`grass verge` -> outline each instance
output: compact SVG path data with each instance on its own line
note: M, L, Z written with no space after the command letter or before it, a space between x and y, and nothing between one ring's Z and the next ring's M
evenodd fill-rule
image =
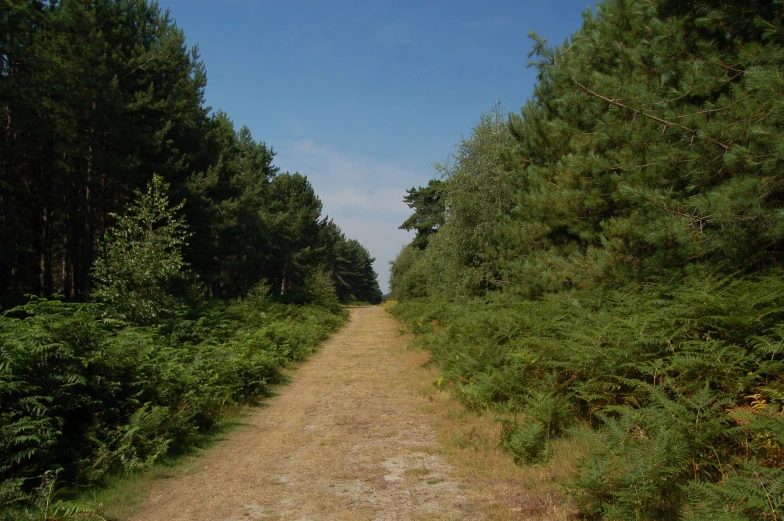
M478 412L467 409L449 390L440 390L434 384L440 372L431 362L428 351L412 350L410 361L413 376L411 380L417 393L427 399L425 407L439 439L440 453L454 467L455 477L465 484L465 491L470 511L482 512L489 520L575 520L578 512L564 485L575 477L577 466L581 458L588 453L594 437L587 428L579 427L569 436L552 442L552 455L545 464L516 464L511 456L502 447L500 417L490 412Z
M89 505L96 511L95 519L103 519L107 521L123 521L133 517L149 499L148 494L156 482L190 474L202 468L202 461L205 454L232 434L245 428L248 424L245 420L258 409L265 407L263 403L254 406L244 405L234 407L226 413L220 426L207 433L202 434L188 446L181 451L175 451L145 471L131 474L111 476L105 486L88 490L75 498L76 503Z

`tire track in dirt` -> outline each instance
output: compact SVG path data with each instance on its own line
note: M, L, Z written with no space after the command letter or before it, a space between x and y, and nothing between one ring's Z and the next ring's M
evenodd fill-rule
M347 520L413 520L478 519L482 516L464 506L466 499L448 464L437 453L437 440L421 404L427 399L413 391L414 359L406 349L407 339L397 333L397 324L381 307L351 309L350 323L295 372L292 382L248 419L249 426L233 434L202 458L197 472L156 483L149 493L148 505L133 518L137 521Z

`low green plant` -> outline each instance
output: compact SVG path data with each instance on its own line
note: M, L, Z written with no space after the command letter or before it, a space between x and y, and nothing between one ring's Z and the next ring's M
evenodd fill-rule
M508 424L503 430L502 437L505 449L518 461L533 463L547 459L548 439L547 432L543 424L537 421L528 421L530 422Z
M345 312L311 304L296 306L270 301L267 289L262 283L247 298L228 303L213 302L201 309L192 309L152 325L133 325L111 317L102 304L78 304L34 298L0 317L0 509L23 517L36 509L42 495L40 483L56 475L48 485L57 489L60 513L50 513L52 519L71 516L68 490L102 483L108 475L142 472L176 448L188 445L197 435L219 426L225 410L237 403L254 403L270 393L270 386L281 380L280 368L307 356L345 320Z
M513 457L523 463L546 460L551 440L568 434L571 422L584 422L597 430L596 442L570 488L585 515L613 519L711 519L780 519L784 457L784 273L774 270L756 275L699 273L675 283L650 283L603 290L573 290L533 300L494 295L466 302L448 302L430 299L404 301L389 309L415 333L415 344L429 350L442 371L438 386L451 389L468 407L491 410L502 418L502 442Z

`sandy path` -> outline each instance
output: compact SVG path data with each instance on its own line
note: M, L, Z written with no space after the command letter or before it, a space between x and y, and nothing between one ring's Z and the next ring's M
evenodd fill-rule
M231 435L202 459L203 468L191 474L158 483L150 492L148 506L133 519L140 521L327 520L412 520L475 519L482 517L464 507L465 498L456 479L450 476L450 467L436 454L436 437L421 406L425 398L413 391L411 366L415 358L405 350L406 338L398 335L396 322L382 309L376 308L352 309L350 323L294 374L293 381L248 420L249 426Z

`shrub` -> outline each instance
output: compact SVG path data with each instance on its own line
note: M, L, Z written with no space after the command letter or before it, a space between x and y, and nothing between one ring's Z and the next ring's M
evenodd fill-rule
M779 269L753 275L696 273L674 285L666 282L633 285L607 290L575 290L546 296L537 300L520 300L501 295L450 303L429 299L401 302L390 309L417 335L415 343L430 350L442 373L442 384L454 389L468 407L493 410L503 418L502 443L514 458L522 462L546 460L549 440L565 434L570 422L584 422L597 429L600 441L582 466L572 488L585 514L612 519L677 519L686 513L706 519L713 515L728 519L777 519L781 503L784 456L784 274Z
M237 403L253 403L270 392L270 386L280 381L279 367L308 356L346 317L318 305L292 306L267 301L263 285L246 298L224 306L216 302L198 312L191 309L190 318L174 317L155 326L135 326L109 318L103 305L66 303L37 298L0 316L0 508L35 503L37 486L49 475L57 475L58 486L69 487L100 483L108 473L142 471L171 452L172 448L189 443L195 433L207 431L219 424L225 408Z

